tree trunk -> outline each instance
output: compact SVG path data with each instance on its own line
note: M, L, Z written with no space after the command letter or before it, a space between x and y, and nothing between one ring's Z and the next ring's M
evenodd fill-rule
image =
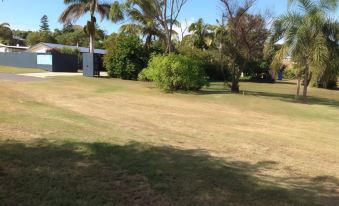
M306 65L304 78L304 82L303 97L303 102L307 102L307 94L309 79L309 66L307 62Z
M220 45L219 53L220 69L221 71L223 76L224 84L226 84L226 77L224 69L224 64L222 52L223 52L223 47L221 43Z
M90 53L92 53L93 55L95 48L95 33L90 33L90 38L89 36L90 40L90 46L89 44L90 49Z
M301 75L302 77L301 72L298 72L297 79L298 80L297 87L297 91L295 99L298 100L299 100L300 93L301 83Z
M147 35L145 43L145 48L148 52L150 48L152 43L152 35L148 34L150 35Z
M173 47L171 37L170 31L167 38L167 51L168 53L172 53L173 51Z
M232 82L231 91L233 93L239 93L240 92L239 85L239 80L238 79L234 79Z
M236 73L234 68L234 72L232 76L232 80L231 91L233 93L238 93L240 92L239 81L241 73L241 72Z

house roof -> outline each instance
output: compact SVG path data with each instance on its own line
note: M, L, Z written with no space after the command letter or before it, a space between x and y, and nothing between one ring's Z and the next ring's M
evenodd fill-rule
M44 46L50 49L60 49L64 48L75 49L79 49L81 53L89 53L89 48L83 47L72 46L59 44L47 43L40 43L38 44L33 46L28 49L31 50L35 48L40 46ZM94 53L99 54L106 54L106 50L102 49L96 49L95 48Z

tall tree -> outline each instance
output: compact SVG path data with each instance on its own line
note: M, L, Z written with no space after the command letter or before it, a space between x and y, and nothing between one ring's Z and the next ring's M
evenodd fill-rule
M229 59L229 68L231 69L232 79L231 91L235 93L239 93L239 80L243 71L248 67L250 62L262 54L264 46L265 41L268 35L268 31L266 29L266 22L264 17L260 15L252 15L248 13L249 9L251 8L255 1L256 0L243 0L239 5L239 2L235 0L220 0L224 6L223 18L225 18L227 29L227 38L222 38L224 47L226 54Z
M10 25L7 23L1 23L0 26L0 42L1 42L5 44L10 44L13 38L13 34L11 28L10 30Z
M123 19L123 12L121 6L117 0L111 5L103 2L102 4L100 0L64 0L64 3L68 5L68 8L60 15L59 21L65 24L68 24L76 21L82 16L89 12L90 14L90 19L87 23L84 30L89 35L90 47L90 53L94 53L95 46L96 24L97 20L96 19L96 12L100 15L102 20L105 19L109 19L115 22Z
M48 16L47 15L43 15L43 16L40 21L41 22L40 27L40 31L44 32L48 32L50 31L49 24Z
M329 19L327 12L330 11L334 11L338 5L338 0L323 0L319 1L305 0L289 0L290 7L294 5L298 5L298 8L293 11L289 11L274 22L272 35L270 39L271 44L283 39L284 43L280 50L276 54L272 66L278 65L281 60L290 54L293 61L297 63L301 67L304 78L303 93L302 99L305 103L307 99L308 86L313 72L319 72L325 68L330 56L326 34L324 33L324 29ZM299 80L296 99L299 99L299 94L300 82Z
M165 33L166 42L167 46L167 52L170 53L174 51L174 48L172 38L174 33L175 33L174 29L174 25L177 24L177 20L181 11L183 7L187 2L189 0L128 0L128 3L136 8L142 10L146 15L151 17L153 21L154 21L161 26Z

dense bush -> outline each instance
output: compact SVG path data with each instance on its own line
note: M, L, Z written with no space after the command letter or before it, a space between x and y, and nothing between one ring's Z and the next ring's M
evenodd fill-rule
M287 68L283 70L283 78L285 79L292 80L297 79L297 75L298 69L294 67L290 68Z
M71 32L64 32L56 33L55 31L55 38L58 43L58 44L71 45L78 45L84 47L88 47L89 38L87 34L82 30L84 29L78 29Z
M107 53L104 57L104 67L107 69L109 76L114 77L131 80L136 80L140 71L145 67L147 62L144 51L142 42L139 37L135 35L117 34L112 34L108 39L105 44L106 50L107 48Z
M147 80L154 81L158 87L165 91L186 90L200 90L203 86L207 86L208 84L207 78L203 69L203 63L198 59L182 55L172 54L165 56L156 56L152 57L147 68L142 71L139 76L139 80Z
M42 42L47 43L55 43L57 42L53 36L52 33L48 32L42 32L38 31L40 32L32 32L27 35L27 39L26 40L28 45L32 46Z
M181 46L178 50L180 54L201 60L203 64L203 68L206 74L209 78L210 80L219 81L223 81L229 77L230 77L228 70L226 67L227 63L225 61L224 65L224 69L222 71L221 68L221 64L218 50L215 49L205 50L198 49L193 47Z

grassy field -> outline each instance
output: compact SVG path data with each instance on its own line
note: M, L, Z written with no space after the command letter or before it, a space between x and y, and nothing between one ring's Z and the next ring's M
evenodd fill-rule
M20 68L4 66L0 66L0 73L8 73L12 74L29 73L37 73L46 72L45 70L32 68Z
M310 104L298 104L293 101L296 85L289 82L274 84L241 83L242 95L229 94L220 83L213 83L210 88L197 93L187 93L166 94L161 92L150 83L79 77L59 77L44 81L28 82L0 81L0 205L165 205L236 205L280 206L295 205L325 205L334 206L339 204L339 91L333 91L310 88Z

